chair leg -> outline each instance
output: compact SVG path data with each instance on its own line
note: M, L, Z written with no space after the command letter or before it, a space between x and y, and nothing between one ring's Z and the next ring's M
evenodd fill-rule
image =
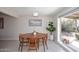
M39 50L39 39L37 42L37 47Z
M48 49L47 41L45 41L46 48Z
M23 48L23 43L21 43L21 53Z
M45 49L44 40L42 42L44 51L45 53Z
M36 53L39 48L39 40L38 43L36 45Z
M36 51L37 53L37 49L36 47Z
M20 49L20 44L19 42L18 52Z

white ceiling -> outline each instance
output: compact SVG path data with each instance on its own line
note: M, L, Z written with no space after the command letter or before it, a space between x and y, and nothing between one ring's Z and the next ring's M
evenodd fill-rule
M6 8L14 13L15 13L19 16L25 16L23 15L28 16L32 16L34 12L38 12L39 14L39 16L48 16L56 12L60 7L6 7L5 10Z
M77 12L74 12L71 14L65 17L68 18L75 19L79 19L79 11L75 11Z

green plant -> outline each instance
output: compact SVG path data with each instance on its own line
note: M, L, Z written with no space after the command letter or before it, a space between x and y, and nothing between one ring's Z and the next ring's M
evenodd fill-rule
M48 25L48 27L46 27L46 31L47 29L50 33L51 35L54 30L55 32L55 26L54 28L53 22L49 22Z
M65 20L61 22L61 25L62 31L69 32L74 32L76 30L76 26L74 26L75 24L74 20L72 20L68 19L68 20L65 21Z

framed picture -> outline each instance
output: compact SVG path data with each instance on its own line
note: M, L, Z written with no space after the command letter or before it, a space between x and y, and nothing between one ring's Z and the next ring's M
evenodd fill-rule
M40 19L30 19L29 22L29 26L42 26L42 20Z
M4 27L4 18L2 17L0 17L0 29L3 29Z

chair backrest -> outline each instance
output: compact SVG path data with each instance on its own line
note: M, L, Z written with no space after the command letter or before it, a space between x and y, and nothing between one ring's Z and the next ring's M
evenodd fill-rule
M19 41L22 41L21 35L25 34L23 33L19 33Z
M37 39L35 38L28 38L29 42L29 48L36 48L37 46Z
M20 33L19 36L19 41L22 42L27 42L29 41L25 38L20 37L25 34L27 33Z

